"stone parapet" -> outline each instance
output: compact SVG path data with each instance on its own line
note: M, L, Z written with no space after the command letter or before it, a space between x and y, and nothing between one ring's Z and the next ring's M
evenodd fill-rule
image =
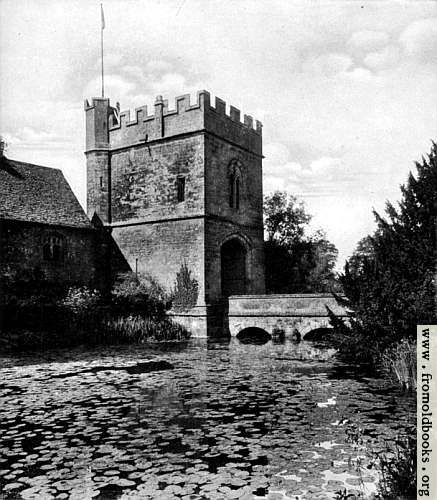
M329 319L326 306L337 315L343 317L347 324L349 319L348 311L337 303L335 297L331 294L287 294L275 295L236 295L229 297L229 306L228 323L231 336L236 336L241 332L248 329L261 329L271 335L278 331L283 333L286 337L293 338L297 331L301 339L309 333L314 330L332 328Z
M209 132L257 154L262 155L262 123L245 114L242 122L240 118L240 110L231 105L229 114L226 114L226 102L216 96L214 106L212 106L209 92L202 90L197 93L196 101L192 102L189 94L176 97L173 110L169 108L168 100L158 96L155 101L153 113L149 113L147 105L135 109L132 113L128 110L119 112L117 108L113 108L108 105L108 125L110 146L111 150L138 145L175 136L197 132ZM85 109L88 113L101 103L99 99L93 99L91 106L86 100Z
M262 317L273 316L306 316L327 317L327 306L337 315L342 316L347 316L348 312L345 308L339 305L332 294L272 294L268 295L249 295L233 296L229 297L229 316L258 316Z

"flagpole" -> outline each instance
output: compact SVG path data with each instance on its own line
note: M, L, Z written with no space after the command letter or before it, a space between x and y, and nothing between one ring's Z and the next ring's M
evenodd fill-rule
M102 98L104 98L104 63L103 54L104 56L103 47L103 31L105 26L104 21L103 5L101 2L101 66L102 94Z

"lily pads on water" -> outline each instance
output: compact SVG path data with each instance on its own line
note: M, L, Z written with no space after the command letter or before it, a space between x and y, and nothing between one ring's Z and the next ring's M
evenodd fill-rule
M4 359L0 369L1 390L0 403L0 491L24 499L75 498L79 499L136 498L220 499L293 498L307 499L326 498L339 488L359 489L358 479L351 463L357 456L356 446L346 440L343 422L353 421L375 435L392 435L406 425L415 401L394 400L392 393L381 391L382 382L375 379L335 378L338 367L331 358L319 362L312 349L310 362L298 358L306 354L301 349L297 355L294 344L241 345L237 342L198 345L197 340L183 349L167 352L157 347L112 347L91 351L75 350L46 353L55 361L47 362L36 355ZM362 479L370 491L378 478L368 473Z

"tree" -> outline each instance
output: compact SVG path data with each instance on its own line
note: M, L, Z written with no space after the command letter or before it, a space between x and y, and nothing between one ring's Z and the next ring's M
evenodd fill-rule
M374 339L374 347L380 349L403 338L415 338L417 324L433 323L436 319L436 305L435 278L437 249L436 244L437 198L437 146L434 142L427 159L423 158L421 163L416 163L417 173L416 178L411 172L405 185L401 187L402 198L397 207L390 203L386 203L385 218L374 212L377 228L374 234L361 240L354 254L346 264L344 274L340 277L347 299L348 305L354 312L352 323L352 334Z
M195 307L198 299L199 291L199 285L197 280L193 276L185 261L181 266L179 271L176 275L175 285L172 294L172 300L173 310L176 312L183 312Z
M354 272L358 272L362 269L365 264L365 262L372 259L374 254L373 240L371 236L369 235L359 240L359 241L354 252L348 261L348 265L350 270Z
M276 241L282 244L290 245L302 241L305 233L305 228L310 221L312 216L306 213L303 202L298 202L295 197L284 192L277 191L270 196L266 196L264 200L264 225L268 236L267 241L271 242Z
M311 255L311 267L307 279L309 289L314 292L335 291L341 290L334 271L338 255L338 251L334 244L329 241L323 231L318 231L311 239L309 247Z
M271 293L323 292L333 289L338 290L338 283L335 276L334 269L338 252L334 245L328 241L324 232L319 230L312 234L308 234L308 225L312 217L307 213L303 202L299 202L295 197L284 192L277 192L264 198L264 220L266 236L265 246L266 266L266 290Z

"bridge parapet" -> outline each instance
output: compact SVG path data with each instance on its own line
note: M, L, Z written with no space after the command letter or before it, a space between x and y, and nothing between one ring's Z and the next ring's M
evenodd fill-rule
M271 334L274 328L278 328L284 331L286 336L291 336L295 328L299 331L302 337L308 332L317 328L330 328L326 305L338 316L347 317L348 313L346 309L339 305L332 294L272 294L270 295L242 295L229 297L229 329L232 336L236 336L242 329L253 327L261 328Z

